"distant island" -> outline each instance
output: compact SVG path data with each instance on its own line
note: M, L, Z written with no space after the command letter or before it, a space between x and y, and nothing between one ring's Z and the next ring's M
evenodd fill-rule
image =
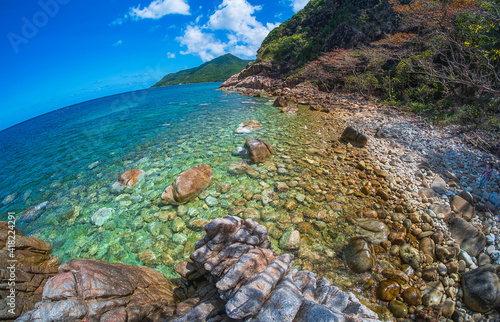
M180 71L175 73L168 74L151 87L159 87L172 85L207 82L223 82L233 75L242 71L251 60L243 60L229 53L216 58L197 67Z

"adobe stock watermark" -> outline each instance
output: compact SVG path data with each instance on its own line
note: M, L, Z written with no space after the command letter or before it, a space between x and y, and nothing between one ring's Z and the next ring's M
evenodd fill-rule
M15 251L16 245L15 212L8 212L8 239L6 243L7 248L8 252L7 268L9 275L7 284L8 286L6 299L6 303L8 307L8 313L15 315L16 303L16 266Z
M34 13L30 20L25 15L21 19L22 24L20 33L10 32L6 35L15 53L19 53L19 47L24 44L25 45L39 33L39 30L47 25L51 18L55 17L59 12L60 6L69 3L71 0L42 0L38 1L39 8L41 9Z

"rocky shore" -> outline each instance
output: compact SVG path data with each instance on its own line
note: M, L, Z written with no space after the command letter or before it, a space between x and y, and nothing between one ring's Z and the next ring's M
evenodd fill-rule
M417 116L407 114L392 108L371 102L354 95L330 94L319 92L306 83L292 89L265 77L247 76L240 79L235 75L220 88L253 96L273 96L277 107L283 109L287 106L296 105L299 113L306 109L317 111L315 124L307 124L308 129L317 133L316 147L323 154L349 164L352 170L352 179L341 182L349 192L360 197L373 196L381 201L361 210L351 220L361 238L352 238L344 250L344 261L350 270L358 273L364 296L371 302L386 305L394 317L433 321L450 319L457 321L500 320L498 311L500 302L499 291L500 254L499 225L499 177L497 171L482 190L478 187L478 182L487 164L493 161L498 167L499 159L458 131L456 127L436 127ZM368 143L356 141L356 137L362 133L366 138ZM345 136L347 127L353 127L356 133ZM383 317L382 311L375 309Z
M478 178L488 162L499 162L498 158L471 145L453 128L437 128L417 117L350 95L320 93L306 83L290 89L283 84L255 86L254 80L246 78L245 87L234 85L224 88L255 96L267 96L289 118L307 114L309 122L301 125L302 138L282 133L287 148L272 145L262 138L250 138L230 153L241 160L225 169L233 178L247 177L259 184L254 187L219 182L210 165L202 164L183 172L156 197L158 203L176 206L164 218L179 238L186 230L186 225L205 230L206 236L190 248L191 261L180 261L174 268L181 278L170 281L152 268L91 260L72 260L58 267L57 259L50 257L50 245L38 239L20 235L15 247L24 254L17 270L27 284L18 295L29 300L15 312L21 321L68 320L177 320L224 321L245 319L250 321L335 320L357 321L407 319L419 321L463 321L500 320L500 231L498 206L499 176L495 173L484 189L478 189ZM123 173L110 188L113 194L133 191L135 185L147 180L147 170L135 169ZM198 216L197 208L185 206L194 202L204 211L222 205L232 215L208 221ZM89 220L94 225L105 228L115 214L112 208L100 208ZM155 267L159 255L148 249L137 256L146 265ZM240 123L237 132L249 133L262 127L258 119ZM7 308L8 289L5 285L10 273L3 268L2 309ZM6 226L1 226L2 256L8 255ZM44 205L25 212L31 219Z

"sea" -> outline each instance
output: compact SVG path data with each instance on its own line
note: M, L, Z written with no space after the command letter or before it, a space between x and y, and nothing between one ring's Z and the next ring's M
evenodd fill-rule
M39 116L0 132L0 220L6 220L9 212L17 216L16 226L22 234L39 238L53 245L52 253L64 262L78 257L149 266L160 271L169 278L178 277L173 267L180 261L189 259L197 241L204 236L204 225L213 219L231 215L254 219L267 227L274 249L278 252L292 252L295 256L295 266L316 271L339 285L352 286L356 279L343 269L341 250L355 228L345 219L364 204L342 186L343 170L336 167L337 157L327 157L320 151L331 144L321 129L320 114L299 105L299 112L293 115L285 114L272 105L272 97L252 97L218 90L220 83L205 83L154 88L115 95L77 104ZM213 182L198 198L182 206L162 204L160 196L179 174L199 164L209 164L214 172ZM276 150L272 160L259 164L250 164L251 171L239 175L228 170L234 165L247 162L234 150L243 145L248 138L262 138ZM123 172L133 169L145 170L145 178L133 188L116 194L110 188ZM245 134L234 133L240 122L258 120L263 128ZM293 230L300 232L300 242L287 240ZM229 191L218 189L221 184L229 184ZM102 216L97 225L95 216Z

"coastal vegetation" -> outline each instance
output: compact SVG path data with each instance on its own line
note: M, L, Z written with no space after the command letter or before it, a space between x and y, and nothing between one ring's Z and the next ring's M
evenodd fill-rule
M225 54L201 65L197 67L180 71L175 73L168 74L151 87L159 87L172 85L211 82L222 82L229 78L230 76L239 72L251 61L249 60L243 60L231 54Z
M441 122L467 124L495 130L500 128L500 25L500 0L465 0L363 1L354 3L350 1L313 0L301 11L270 33L260 48L256 62L270 62L280 70L282 78L292 85L308 81L323 91L330 92L336 90L356 92L367 98L376 98L383 102L426 115Z

